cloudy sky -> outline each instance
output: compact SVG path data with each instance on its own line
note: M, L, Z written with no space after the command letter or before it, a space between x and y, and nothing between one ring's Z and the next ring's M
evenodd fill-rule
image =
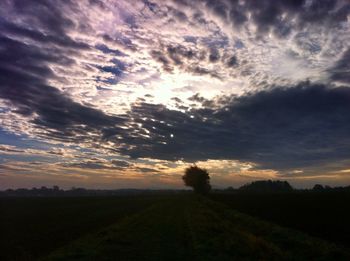
M237 186L258 179L283 179L298 187L309 187L316 183L334 185L350 185L350 1L343 0L166 0L1 0L0 5L0 189L9 188L58 185L65 188L76 186L92 188L182 188L181 176L185 167L194 162L210 171L213 187Z

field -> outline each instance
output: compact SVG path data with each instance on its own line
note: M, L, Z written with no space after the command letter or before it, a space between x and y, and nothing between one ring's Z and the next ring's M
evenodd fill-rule
M135 213L147 207L154 202L154 198L144 197L82 197L80 198L0 198L0 250L0 260L34 260L38 257L46 254L58 247L62 246L75 239L85 234L90 233L109 225L128 215Z
M212 199L216 200L223 203L232 208L247 214L284 226L303 231L313 236L322 238L350 248L350 192L344 192L330 191L328 192L297 192L272 194L246 194L242 193L230 194L213 194Z
M326 241L312 237L299 231L282 227L239 212L235 209L245 210L237 202L244 201L235 195L215 195L213 200L192 195L160 195L154 196L75 198L43 198L1 199L1 236L1 260L94 260L350 260L348 250ZM270 199L251 195L251 199L246 195L245 204L250 212L258 212L258 205L265 205L264 212L269 212L272 217L263 219L277 221L283 219L274 217L284 209L278 210ZM302 205L299 209L294 209L296 214L288 218L295 221L299 212L299 222L304 214ZM323 204L323 209L332 209L334 201L327 205ZM339 226L330 222L326 224L330 228ZM311 219L311 210L307 215ZM267 211L269 207L276 210Z

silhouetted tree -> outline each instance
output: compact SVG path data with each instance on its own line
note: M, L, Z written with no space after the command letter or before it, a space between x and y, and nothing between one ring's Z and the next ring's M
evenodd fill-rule
M185 173L183 177L182 178L186 186L192 187L194 189L195 193L202 194L208 194L211 189L210 181L210 177L207 171L207 170L200 168L195 165L189 167L185 169Z
M324 189L323 185L319 184L315 184L313 188L314 191L323 191L325 188Z

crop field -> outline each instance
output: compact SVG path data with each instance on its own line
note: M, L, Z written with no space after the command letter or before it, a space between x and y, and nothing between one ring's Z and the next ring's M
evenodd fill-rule
M1 260L193 260L349 260L350 256L348 250L332 243L308 235L302 232L282 227L236 211L233 207L219 202L224 199L213 200L198 196L182 194L171 195L120 197L71 198L39 198L1 199L1 211L6 214L1 216L1 251Z

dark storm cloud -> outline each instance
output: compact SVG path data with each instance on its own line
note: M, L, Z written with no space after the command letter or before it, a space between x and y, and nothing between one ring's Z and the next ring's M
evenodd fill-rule
M292 29L289 23L290 19L296 17L297 28L305 28L306 25L311 24L317 24L325 26L329 26L335 23L339 22L339 17L343 17L345 13L349 14L349 2L342 0L316 0L312 1L298 0L288 0L270 1L264 0L266 1L246 1L249 10L253 10L253 18L260 30L267 30L269 27L274 29L275 33L282 35L287 33ZM336 9L339 4L340 8Z
M344 0L316 0L312 1L298 0L276 0L272 1L268 0L253 1L223 0L214 1L204 0L199 0L195 1L182 1L182 5L188 5L193 7L198 6L197 2L204 3L207 9L212 11L213 14L225 21L231 22L233 26L239 29L248 22L254 22L258 29L258 33L263 34L269 32L270 30L274 32L276 36L285 37L292 31L292 24L289 23L293 18L296 19L294 26L298 28L303 28L309 24L320 24L330 26L345 20L350 11L350 4Z
M162 64L164 71L170 72L174 69L173 68L170 63L170 62L166 56L160 51L158 51L153 50L150 54L155 60Z
M19 25L12 24L0 18L0 28L2 32L8 35L13 36L17 36L31 39L37 41L41 43L50 44L54 44L65 47L70 48L89 48L89 45L85 43L75 41L65 35L61 35L61 32L49 32L52 34L45 34L39 31L33 30L18 26Z
M171 100L175 101L177 103L183 103L183 102L180 98L176 97L172 97Z
M209 57L209 61L213 63L217 62L220 58L220 54L218 50L214 48L211 48L210 51Z
M150 133L150 138L136 137L137 146L122 152L133 157L147 157L168 160L184 159L188 161L193 161L209 159L234 159L258 163L261 167L281 170L301 167L312 166L345 159L350 157L350 88L346 87L338 88L328 88L322 85L313 85L309 83L304 83L294 87L284 88L277 88L270 91L264 91L237 97L225 97L217 100L209 107L204 107L184 113L168 109L162 105L139 104L134 106L131 113ZM205 101L198 98L197 101Z
M17 15L21 15L22 21L30 21L37 26L37 29L28 29L21 25L15 24L10 21L0 20L0 25L2 29L0 33L0 98L7 100L15 107L14 112L24 116L34 116L32 121L42 135L59 140L83 140L88 136L88 132L102 133L110 128L117 132L118 126L125 121L119 117L107 115L100 111L77 103L56 88L48 84L48 80L59 78L51 68L49 64L57 64L65 67L74 65L76 61L70 57L74 54L79 55L80 51L92 48L87 44L78 42L67 36L66 29L73 26L71 21L60 13L59 3L63 5L70 4L70 1L62 1L55 4L51 1L41 1L33 3L32 1L15 1L11 2L2 2L1 5ZM116 74L120 74L121 65L117 63L119 71L112 71ZM48 30L45 34L41 30ZM29 39L32 41L26 41L22 39Z
M229 20L232 21L235 26L239 28L242 25L248 20L245 14L243 7L238 5L233 5L229 11Z
M149 173L160 172L159 170L152 168L139 167L135 169L139 170L140 172Z
M198 63L199 58L199 54L190 49L183 46L179 44L180 45L170 45L166 46L160 45L158 50L154 50L150 52L151 56L157 61L162 64L164 71L172 72L175 66L185 71L188 66L188 62Z
M183 12L179 10L172 8L168 7L168 13L170 14L167 14L171 17L175 18L177 21L182 22L187 21L188 19L187 15Z
M162 64L163 70L167 72L172 72L175 67L185 72L190 73L194 75L206 75L210 76L214 78L221 79L219 73L214 70L210 70L200 66L199 64L202 59L203 61L203 54L194 51L181 45L174 46L170 46L164 47L165 46L160 46L159 50L154 50L150 52L151 56L158 62ZM219 53L213 49L208 59L212 62L219 59Z
M131 164L129 162L121 160L112 160L111 163L117 167L125 168L131 166Z
M85 162L79 162L65 163L61 165L64 167L80 168L91 169L104 169L109 168L104 165L104 162L97 162L91 161L87 161Z
M96 158L92 158L90 159L86 159L86 160L70 162L60 164L64 167L82 168L89 169L98 169L123 170L128 169L133 165L123 160L115 160L109 161L101 159Z
M210 70L199 66L188 66L190 67L186 68L186 71L194 74L195 75L203 76L204 75L208 75L212 77L213 78L221 79L220 75L214 70Z
M115 44L119 46L121 46L125 49L133 52L137 51L137 47L133 42L131 39L121 36L120 36L116 38L112 38L112 37L106 34L101 35L101 36L103 40L109 43Z
M197 55L190 49L185 48L184 46L178 45L176 46L168 46L167 48L167 52L170 58L176 63L182 64L181 63L183 62L179 62L177 61L181 58L191 59L196 57Z
M230 67L236 67L238 64L237 57L233 55L233 56L230 57L227 61L227 66Z
M106 66L98 67L101 71L108 72L112 74L117 77L120 77L122 75L126 68L126 65L121 61L117 59L113 59L112 61L114 65L115 66Z
M17 108L16 112L24 116L37 115L33 122L41 128L46 128L54 137L59 138L59 136L66 137L77 135L84 129L87 131L103 127L110 127L123 122L121 118L106 115L100 111L87 107L75 102L68 97L64 95L57 89L47 84L47 79L56 77L46 64L48 62L60 62L64 63L65 59L57 54L53 54L32 46L1 36L0 65L0 78L1 84L0 93L0 97L9 101Z
M215 1L205 0L206 6L211 9L212 9L215 14L223 18L226 18L227 14L227 11L228 7L224 1Z
M57 35L61 34L65 35L65 29L74 27L73 21L66 17L62 11L63 6L71 6L69 7L74 8L73 2L69 0L64 0L59 2L55 1L28 1L15 0L11 1L12 9L16 15L26 18L28 22L30 21L32 26L42 28L47 32ZM2 1L7 8L9 1Z
M182 51L181 50L175 47L170 46L167 48L167 52L168 56L172 61L175 65L181 65L184 63L181 60L181 52L178 51Z
M104 52L104 53L108 53L115 54L117 56L125 56L125 54L119 50L115 49L112 49L107 46L103 44L99 44L101 45L97 45L96 48Z

